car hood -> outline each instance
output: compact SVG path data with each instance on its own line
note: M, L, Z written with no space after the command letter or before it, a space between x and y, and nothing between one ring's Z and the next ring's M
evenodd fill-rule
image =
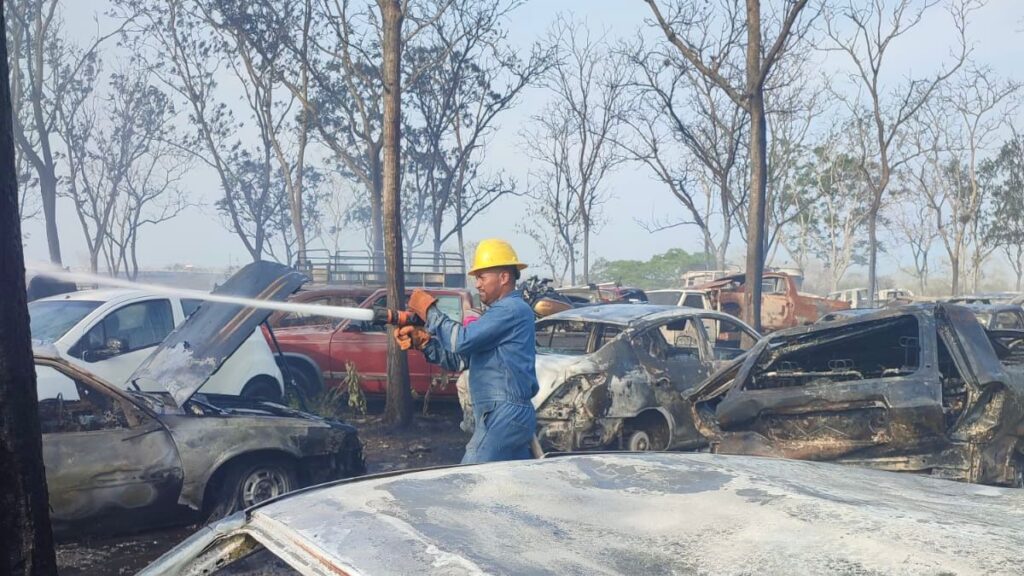
M305 574L620 574L649 573L704 574L839 574L1022 573L1024 492L823 463L709 454L650 453L632 454L615 453L571 456L408 472L322 486L287 495L203 529L143 571L141 575L197 573L199 561L212 568L258 542Z
M539 408L569 377L580 374L600 372L597 366L588 356L579 356L537 353L535 365L539 389L538 393L531 399L535 408Z
M141 379L161 382L179 406L183 406L207 381L272 312L271 310L218 302L206 301L167 337L130 377L129 382ZM257 262L245 266L211 294L252 299L283 301L307 280L305 276L283 265L269 262Z

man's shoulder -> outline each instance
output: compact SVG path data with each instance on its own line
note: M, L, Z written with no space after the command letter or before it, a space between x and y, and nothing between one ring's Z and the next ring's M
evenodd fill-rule
M497 309L501 309L508 313L519 315L529 316L532 321L533 315L532 308L525 301L522 297L521 293L514 291L491 306L492 310Z

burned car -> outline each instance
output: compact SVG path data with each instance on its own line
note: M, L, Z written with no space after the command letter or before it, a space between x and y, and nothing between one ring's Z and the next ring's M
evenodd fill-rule
M712 574L719 575L782 574L1024 574L1024 530L1024 491L979 486L823 463L705 454L657 453L603 453L384 474L320 486L265 503L202 529L140 572L140 576L302 574L307 576L396 574L465 575L490 574Z
M832 461L888 470L918 472L961 481L1020 487L1024 481L1024 358L1020 344L1024 331L986 331L967 307L941 303L906 306L828 323L788 330L766 337L741 358L719 371L690 396L695 410L694 421L715 452Z
M303 486L364 473L363 451L354 426L307 414L273 402L236 396L202 393L203 386L270 312L231 304L206 302L164 340L128 380L134 384L123 390L58 357L53 350L36 349L37 384L44 459L54 524L62 531L71 532L87 526L90 531L134 529L219 517ZM265 299L282 299L301 284L302 277L277 264L260 263L247 266L214 293ZM142 392L141 378L163 383L167 393Z
M692 424L691 407L684 396L721 364L743 353L759 336L751 328L730 315L708 310L644 304L611 304L566 310L536 322L537 353L536 368L540 390L532 401L537 410L538 436L543 449L561 451L592 449L664 450L697 448L705 443Z
M1017 304L998 303L992 304L973 303L966 305L975 315L979 323L988 330L1024 330L1024 308Z

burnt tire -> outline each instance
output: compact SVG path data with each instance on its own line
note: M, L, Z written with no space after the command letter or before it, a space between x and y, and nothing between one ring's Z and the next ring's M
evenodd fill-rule
M206 522L211 522L284 494L298 488L297 474L294 465L284 458L268 458L261 461L251 460L230 464L215 492L215 500L209 508Z
M626 450L635 452L642 451L650 451L652 448L652 441L650 436L645 430L636 430L629 435L626 442Z
M247 399L259 401L280 402L282 401L281 389L277 381L273 378L269 376L258 376L251 379L242 389L241 396Z
M623 431L623 449L631 451L662 451L668 448L670 437L670 428L665 416L659 412L648 410L626 422Z

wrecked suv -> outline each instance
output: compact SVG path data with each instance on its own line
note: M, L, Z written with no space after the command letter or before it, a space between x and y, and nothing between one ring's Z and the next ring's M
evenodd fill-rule
M917 472L968 482L1020 487L1024 481L1024 351L1024 331L986 331L968 308L949 304L902 306L839 321L778 332L757 343L746 355L718 372L689 397L695 408L695 422L715 452L830 461L888 470Z
M756 341L758 334L734 317L719 312L680 307L639 304L610 304L572 309L547 317L536 324L537 353L536 370L540 389L532 401L537 410L539 440L546 450L567 451L591 449L657 450L698 448L706 443L693 426L690 405L685 396L720 365L742 354L746 343Z

